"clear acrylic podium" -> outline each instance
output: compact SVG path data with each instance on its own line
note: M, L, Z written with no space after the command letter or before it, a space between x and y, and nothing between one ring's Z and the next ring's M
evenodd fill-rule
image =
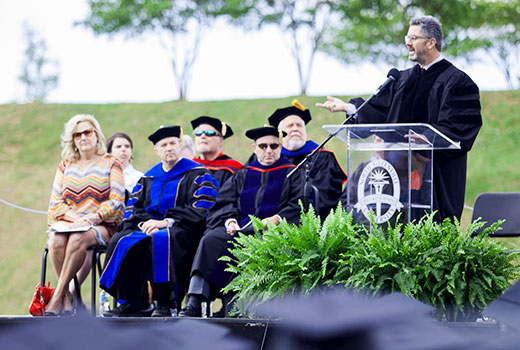
M433 174L434 150L449 149L461 149L459 145L428 124L413 123L415 124L368 124L346 125L323 125L324 129L347 145L347 183L341 199L344 207L348 211L352 211L357 223L368 224L370 211L374 212L377 224L382 224L388 221L395 221L399 215L399 221L408 222L419 219L427 213L431 213L433 206Z

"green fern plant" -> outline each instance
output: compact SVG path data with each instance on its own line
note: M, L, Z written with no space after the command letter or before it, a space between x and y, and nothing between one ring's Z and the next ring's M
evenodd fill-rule
M500 229L501 222L495 223L474 238L474 233L483 226L484 222L474 221L464 233L458 221L446 220L442 223L433 222L433 215L428 215L419 221L406 224L398 223L384 227L376 224L373 215L369 229L355 223L351 215L338 206L322 224L313 211L301 212L300 225L289 224L284 221L278 226L271 226L262 234L263 225L259 219L252 217L255 229L255 235L239 235L232 250L233 258L225 257L221 259L232 262L227 269L238 276L225 288L225 292L235 292L236 305L240 314L248 314L248 305L297 293L309 294L322 288L341 285L375 295L381 295L397 291L435 307L435 316L449 320L464 320L485 307L520 277L517 256L500 243L491 240L487 235Z
M344 268L340 257L350 250L357 241L357 236L363 233L363 228L353 222L352 214L347 214L339 204L337 209L332 211L323 224L312 209L306 213L302 207L300 225L289 224L284 220L279 226L269 226L268 230L260 234L263 225L259 219L252 217L255 233L254 235L239 234L235 243L235 248L231 250L234 258L225 257L221 259L234 263L229 265L228 270L236 274L236 277L223 291L236 293L236 305L242 314L247 313L249 303L259 303L277 297L282 297L296 293L303 293L308 294L318 289L319 287L337 285L338 270Z
M418 223L397 224L393 227L389 226L386 231L372 222L372 235L360 239L357 251L343 255L343 262L349 266L348 272L339 282L356 289L360 289L376 295L397 291L435 307L435 316L440 319L444 317L450 321L471 319L519 278L518 260L517 255L509 251L501 244L490 239L487 235L500 229L501 222L495 223L473 238L474 233L485 224L478 220L471 223L466 232L462 232L459 221L446 220L442 223L433 222L433 214L423 217Z

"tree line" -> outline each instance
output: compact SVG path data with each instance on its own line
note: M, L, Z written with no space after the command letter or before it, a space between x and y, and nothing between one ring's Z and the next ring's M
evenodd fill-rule
M156 34L171 64L179 99L185 99L193 67L204 39L204 33L211 29L217 19L224 18L228 23L247 31L258 30L265 26L276 26L285 38L298 73L300 93L306 94L316 52L323 52L347 64L354 64L362 61L377 64L384 63L403 67L407 60L403 41L410 19L419 15L427 14L438 18L443 26L445 55L472 61L485 54L494 62L503 74L510 89L518 88L520 84L520 64L519 60L520 36L520 0L355 0L87 0L89 12L87 17L75 23L91 29L97 35L125 35L129 37L137 37L145 33Z

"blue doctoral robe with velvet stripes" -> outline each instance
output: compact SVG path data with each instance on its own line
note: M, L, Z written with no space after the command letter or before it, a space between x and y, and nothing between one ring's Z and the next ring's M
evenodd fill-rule
M161 162L145 173L136 186L128 202L123 221L120 225L120 232L114 235L108 245L105 268L100 280L100 286L118 299L131 300L139 299L148 280L154 283L177 283L181 289L187 287L192 260L205 226L205 221L208 209L215 203L219 188L218 183L206 169L194 161L183 158L167 173L163 169ZM150 219L161 220L168 218L175 220L172 227L159 230L151 236L145 234L139 229L140 224ZM182 295L182 289L177 292Z
M207 228L197 250L193 263L192 274L199 273L214 287L220 288L226 285L232 276L230 273L224 272L225 263L218 261L219 257L228 253L228 249L234 236L227 234L224 225L226 220L232 218L236 219L241 227L250 221L249 214L262 219L277 214L291 223L298 223L300 215L300 208L298 202L303 194L303 171L298 171L289 178L285 176L296 166L284 158L281 158L271 166L263 166L256 160L238 171L222 186L215 205L209 211L207 222Z

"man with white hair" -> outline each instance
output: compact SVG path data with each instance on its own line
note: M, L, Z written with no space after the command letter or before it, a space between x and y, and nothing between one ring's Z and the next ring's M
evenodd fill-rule
M417 63L411 68L401 71L399 78L391 83L357 113L358 117L354 122L367 124L392 123L427 123L454 141L460 143L461 150L444 150L434 151L433 176L433 208L436 212L434 219L441 222L446 218L460 218L463 210L465 193L467 162L467 156L476 138L482 123L479 89L469 76L441 56L443 34L441 25L437 19L431 16L424 16L411 19L408 32L404 38L408 53L409 60ZM337 98L328 96L326 103L315 105L336 112L345 112L351 116L364 101L360 98L354 98L347 103Z
M269 124L283 131L287 134L283 139L283 146L281 151L281 155L290 160L293 164L297 165L310 153L319 145L311 140L307 140L306 125L311 119L310 111L306 109L295 99L292 106L278 109L268 118ZM318 190L317 212L323 221L331 210L337 206L342 190L343 183L347 178L333 152L325 149L320 149L313 157L311 165L309 177L311 185L315 186Z

